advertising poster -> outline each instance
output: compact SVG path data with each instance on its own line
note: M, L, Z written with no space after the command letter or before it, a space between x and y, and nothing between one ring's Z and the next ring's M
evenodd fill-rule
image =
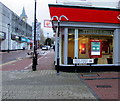
M102 41L100 40L92 40L90 41L91 45L90 43L91 47L89 48L91 49L90 53L90 57L94 58L98 58L102 57Z
M84 44L82 43L80 47L81 52L80 50L81 54L86 54L86 44Z

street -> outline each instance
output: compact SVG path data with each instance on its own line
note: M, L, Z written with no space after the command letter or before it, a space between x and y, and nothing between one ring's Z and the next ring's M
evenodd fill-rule
M20 50L16 51L12 51L8 53L9 52L4 52L1 54L0 54L2 57L2 63L1 61L2 64L12 61L24 58L28 57L28 54L27 53L32 51L34 50ZM38 52L43 52L43 51L39 49Z
M21 70L30 68L31 65L32 67L32 60L31 56L26 53L30 52L34 50L23 50L25 51L21 50L19 51L15 51L8 53L6 52L1 54L2 58L1 62L1 66L0 66L3 71L4 71L8 70L6 71L15 70ZM43 56L47 53L49 52L47 51L38 50L38 54L39 52L38 57L38 61L39 59L39 58Z
M16 60L16 61L5 63L2 67L1 72L2 70L2 97L3 101L7 101L7 99L19 99L23 101L26 99L38 99L42 101L44 99L54 99L52 100L58 99L62 99L76 100L80 99L84 101L85 99L94 100L106 99L111 100L116 100L120 99L119 86L118 87L120 77L119 72L105 72L77 73L64 72L60 72L60 75L57 75L55 70L54 63L54 53L53 49L48 51L40 51L43 53L39 56L38 60L37 71L32 71L32 58L28 57Z
M9 52L5 52L1 54L0 55L2 55L2 63L1 61L2 64L5 63L16 60L20 58L25 58L27 56L27 52L32 51L30 50L19 50L17 51L12 51L8 53Z

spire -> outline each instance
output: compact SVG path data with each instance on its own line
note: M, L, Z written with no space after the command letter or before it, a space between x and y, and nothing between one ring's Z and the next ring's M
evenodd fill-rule
M22 15L21 13L20 18L24 20L25 21L27 21L27 17L28 18L25 12L25 10L23 6Z

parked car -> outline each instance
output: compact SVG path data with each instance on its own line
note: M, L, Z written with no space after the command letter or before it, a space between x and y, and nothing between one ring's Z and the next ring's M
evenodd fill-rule
M42 46L42 50L50 50L50 46L44 45L46 46Z

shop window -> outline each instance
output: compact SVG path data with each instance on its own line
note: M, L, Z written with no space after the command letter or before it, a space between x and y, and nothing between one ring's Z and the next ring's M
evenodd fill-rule
M78 30L78 46L79 48L78 53L79 51L78 57L79 59L92 58L94 59L96 65L97 64L113 64L113 57L112 59L113 55L113 35L112 31L102 30L91 30L91 29L87 31L87 29L83 30L79 29L81 30ZM101 40L101 51L100 55L101 53L100 57L91 57L91 50L90 46L91 48L90 40ZM96 53L97 55L97 51L100 49L97 44L95 47L93 45L93 50L94 52L92 54Z

